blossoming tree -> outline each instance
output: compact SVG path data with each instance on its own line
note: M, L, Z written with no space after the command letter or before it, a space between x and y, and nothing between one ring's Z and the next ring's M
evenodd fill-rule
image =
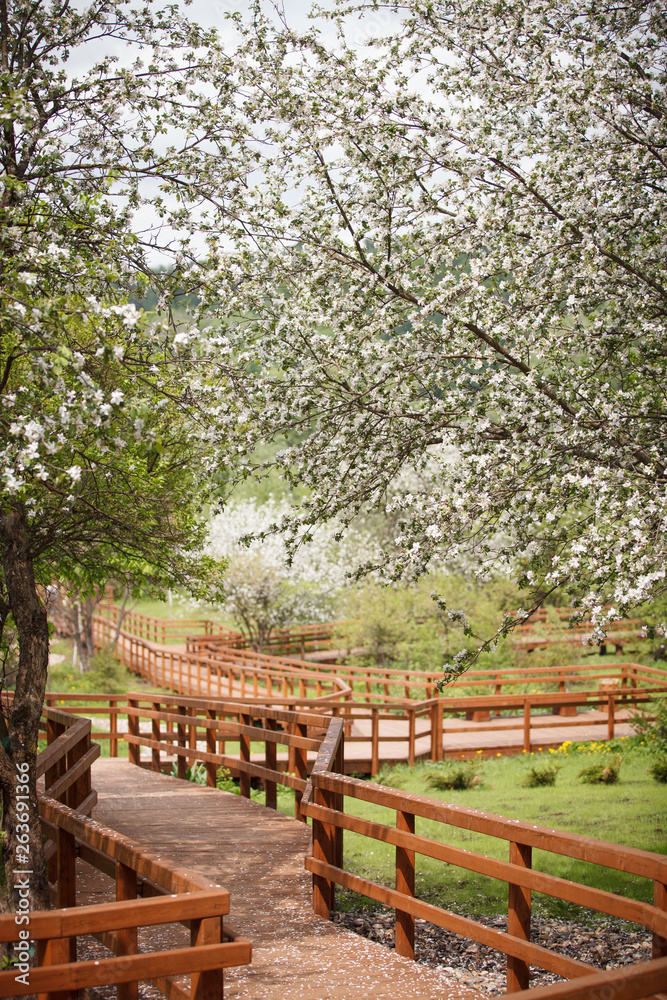
M232 149L233 129L224 116L230 89L229 63L212 35L188 23L175 8L135 7L97 0L84 9L61 3L8 0L0 6L2 81L0 148L0 353L0 480L0 624L17 634L18 658L11 701L3 695L0 759L5 886L12 887L17 843L30 845L30 905L48 907L48 889L36 799L35 770L39 721L46 684L49 636L45 595L53 579L67 582L81 594L113 576L198 588L205 577L205 562L186 555L205 534L200 505L216 496L234 437L234 412L224 395L228 371L214 330L205 333L197 318L177 324L169 309L176 287L188 290L195 253L190 241L215 217L218 228L234 229L234 217L223 218L225 193L247 169L242 154ZM144 320L130 299L146 287L151 254L177 252L178 286L164 274L157 320ZM16 768L30 775L30 823L16 824ZM14 908L12 889L0 894L2 908Z
M388 565L394 575L421 574L435 555L475 547L482 566L509 565L530 594L525 610L498 625L505 632L556 588L565 587L600 637L606 623L665 589L667 557L666 522L667 166L667 24L663 5L652 2L605 5L567 0L455 3L406 0L390 36L360 51L344 41L357 10L370 30L381 21L381 3L338 6L342 34L337 45L325 45L317 31L302 35L255 19L246 36L253 114L268 121L274 156L268 155L256 219L271 220L270 238L251 251L256 273L238 302L248 321L236 329L258 368L245 405L260 434L294 434L276 459L287 475L311 488L292 524L296 532L323 518L348 516L368 503L400 513L399 550ZM415 493L395 489L396 476L407 466L423 467L427 483ZM470 662L465 652L451 668Z
M226 565L224 580L224 607L234 618L253 648L262 651L275 629L292 624L329 621L337 614L339 604L357 568L377 558L377 545L373 535L357 526L346 533L344 539L336 539L339 526L335 524L321 526L313 532L310 541L291 553L277 528L285 520L289 521L293 506L285 499L270 498L261 504L248 500L228 503L225 508L212 518L205 550L207 554Z

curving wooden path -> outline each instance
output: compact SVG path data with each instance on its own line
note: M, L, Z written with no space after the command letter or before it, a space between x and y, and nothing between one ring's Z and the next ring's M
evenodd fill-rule
M126 762L108 758L96 761L92 773L99 798L94 818L128 836L163 859L187 867L219 882L231 893L229 924L237 934L252 939L253 964L225 972L225 1000L355 1000L479 1000L480 994L447 977L444 973L415 963L317 916L312 909L311 878L304 869L304 855L309 849L310 827L244 798L135 767Z

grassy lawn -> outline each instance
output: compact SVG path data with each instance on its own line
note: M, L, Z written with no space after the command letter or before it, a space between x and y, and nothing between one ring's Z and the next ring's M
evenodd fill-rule
M170 607L169 602L149 598L139 600L132 606L131 610L138 613L161 619L184 619L188 620L211 619L234 627L231 621L227 622L219 608L206 605L200 605L186 598L174 593Z
M527 821L540 825L660 853L667 853L667 785L655 783L648 770L653 758L636 739L615 742L624 750L619 783L610 785L579 784L576 776L583 767L604 757L609 751L599 744L570 746L553 753L492 759L481 764L482 783L468 790L440 792L429 786L428 775L434 765L402 766L382 772L378 782L480 810ZM426 901L473 915L490 916L507 912L507 890L506 883L417 855L416 894ZM653 896L653 885L648 880L540 851L534 851L533 867L551 874L650 902ZM346 831L344 847L346 869L389 886L394 884L394 848ZM416 818L416 833L483 855L508 860L508 842ZM561 768L554 786L532 788L521 786L530 763L556 761ZM573 905L534 893L535 913L581 920L588 913ZM345 811L391 826L395 825L395 812L346 797ZM340 893L343 907L373 907L372 903L347 893Z

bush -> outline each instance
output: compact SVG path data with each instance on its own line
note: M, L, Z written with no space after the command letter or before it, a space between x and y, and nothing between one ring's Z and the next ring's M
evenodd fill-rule
M524 787L534 787L553 786L561 768L557 765L552 763L541 764L537 763L530 767L527 773L521 783Z
M650 713L640 710L632 718L630 723L636 734L643 738L649 748L657 751L662 754L667 753L667 698L661 697L652 704Z
M447 764L437 769L430 770L427 774L427 781L429 786L441 791L450 790L461 790L473 788L481 784L482 780L480 773L481 767L477 761L470 761L460 764Z
M238 779L234 779L230 770L224 766L220 766L217 770L216 775L216 788L219 790L223 790L235 794L240 794L240 791Z
M92 656L90 668L85 679L92 685L92 689L104 693L123 693L126 689L126 678L127 670L109 646L103 646Z
M656 781L663 784L667 783L667 756L661 756L654 762L650 768L650 772Z
M582 783L591 784L599 783L608 784L612 784L618 782L622 758L620 754L607 756L604 760L595 763L584 768L579 772L578 777Z
M204 764L197 760L192 767L187 766L185 778L187 780L200 785L206 785L207 781L206 769ZM178 777L178 772L177 763L175 762L171 765L170 776Z

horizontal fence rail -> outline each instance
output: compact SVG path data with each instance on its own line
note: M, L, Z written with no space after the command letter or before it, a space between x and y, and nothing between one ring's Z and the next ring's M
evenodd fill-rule
M120 629L116 649L117 655L128 668L154 685L173 690L184 695L216 697L267 698L273 700L297 698L311 698L319 701L346 697L350 693L347 684L335 675L314 673L304 661L228 647L214 655L197 654L139 637L124 629ZM93 633L96 646L103 646L109 625L100 615L93 618Z
M47 746L37 756L37 779L44 778L43 793L83 814L89 815L97 801L97 793L92 789L91 766L100 754L100 747L91 741L91 719L77 717L47 705L43 710L40 732L46 735Z

